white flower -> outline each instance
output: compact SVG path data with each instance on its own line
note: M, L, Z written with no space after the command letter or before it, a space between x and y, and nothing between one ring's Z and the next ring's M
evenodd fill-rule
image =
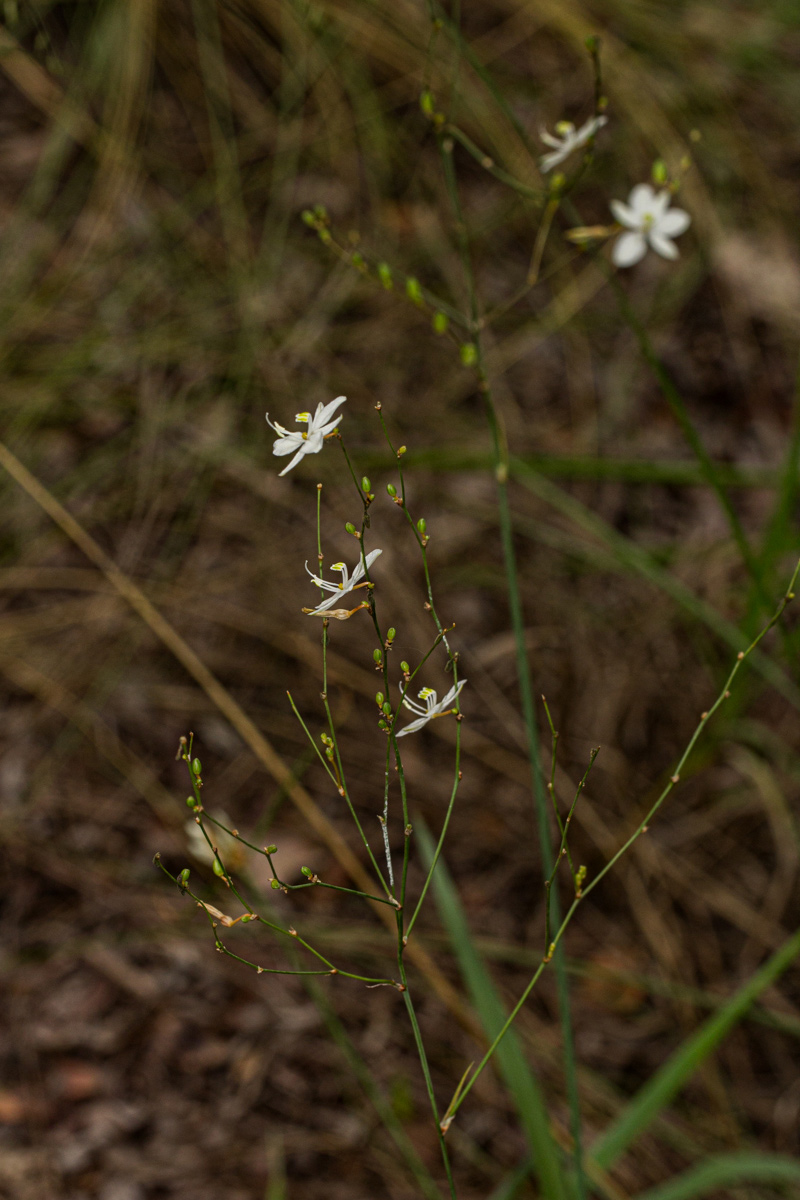
M554 148L552 153L546 154L539 159L542 171L546 173L562 162L577 149L585 145L608 120L604 115L590 118L579 130L569 121L561 121L555 127L556 137L543 130L539 131L541 139L545 144Z
M355 567L351 576L346 566L343 562L331 564L331 569L341 572L342 577L340 582L336 583L328 581L314 575L309 568L306 561L306 569L314 583L325 591L332 592L331 596L314 609L303 609L308 615L318 615L336 605L342 596L350 592L356 587L366 585L359 583L365 576L364 563L360 560ZM382 549L376 549L366 554L366 565L368 569L378 556L382 553Z
M441 702L437 701L437 691L426 687L419 692L418 697L425 702L423 706L408 698L401 684L402 704L412 712L419 715L417 719L396 734L398 738L421 729L431 720L454 711L453 705L467 680L460 680L457 685L451 688Z
M676 208L670 209L671 194L667 189L656 193L649 184L639 184L631 191L627 205L613 199L609 205L617 221L629 231L621 234L615 243L612 254L613 261L619 268L633 265L643 258L649 246L665 259L675 260L678 256L678 250L671 239L680 235L688 229L691 219L687 212Z
M271 422L267 413L266 418L269 425L279 435L273 446L273 455L282 456L296 452L287 466L280 472L280 476L284 475L296 465L305 454L317 453L321 450L324 439L334 431L343 414L331 419L337 408L346 400L346 396L340 396L326 405L319 403L313 417L308 411L296 414L295 420L308 426L305 431L289 431L277 422Z

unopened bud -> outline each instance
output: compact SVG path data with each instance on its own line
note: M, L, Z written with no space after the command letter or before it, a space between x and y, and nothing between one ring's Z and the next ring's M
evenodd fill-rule
M180 886L185 887L187 886L190 875L190 871L189 868L185 868L179 873L178 880Z
M432 325L434 332L438 335L442 335L446 333L449 325L449 318L443 311L436 311L432 319Z
M307 226L313 227L316 223L316 219L314 213L310 210L304 210L301 215L302 220Z
M429 117L433 115L435 107L434 97L431 91L426 89L420 96L420 108L425 115Z
M477 361L477 347L472 343L463 343L460 348L460 359L463 366L468 367L474 366Z
M186 805L191 808L195 808L197 802L194 796L190 796L186 798Z
M396 630L392 627L390 627L387 633L387 639L386 637L387 642L392 643L396 636Z
M393 498L397 496L396 488L391 484L387 484L387 492L389 496Z
M221 878L225 878L225 871L218 859L215 857L213 864L213 870L214 874Z
M377 706L382 706L384 702L385 698L384 694L380 691L376 693L375 699Z
M347 522L345 525L345 529L349 534L354 535L356 534L356 528L352 522Z
M382 707L383 712L386 716L390 716L392 712L392 707L389 701L385 701Z
M386 732L389 728L389 727L386 721L381 718L378 723L379 727Z
M271 855L277 852L277 847L275 844L271 844L265 847L266 853Z
M280 890L281 886L280 882L276 879L272 878L270 885L273 890Z
M658 159L653 163L652 170L652 177L655 184L660 185L664 185L667 181L667 169L663 160Z
M402 457L407 451L407 446L403 445L398 448L396 453L398 459Z
M369 493L371 489L371 483L368 477L364 476L361 482L361 486L364 493Z
M311 869L306 866L300 867L301 873L306 877L310 877L313 873Z
M406 277L406 293L411 302L420 307L424 307L424 301L421 288L418 280L412 276Z
M375 649L373 652L373 658L376 663L380 663L382 660L382 651L379 649Z
M417 528L420 533L424 534L426 531L426 522L424 518L420 518L417 523Z
M200 761L197 757L192 761L191 768L194 775L197 776L201 775L202 771L202 766Z
M383 262L378 264L377 269L378 276L383 286L387 290L391 290L393 286L393 282L391 269L387 263Z
M402 672L406 674L410 672L410 668L408 663L404 659L400 664Z

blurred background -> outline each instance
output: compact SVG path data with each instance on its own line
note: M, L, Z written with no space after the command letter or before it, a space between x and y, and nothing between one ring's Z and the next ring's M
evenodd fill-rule
M439 612L455 625L465 689L463 784L444 858L504 1003L513 1003L542 953L543 896L486 423L474 373L403 293L406 274L462 312L469 304L439 154L418 98L426 85L479 152L453 151L486 329L487 364L516 468L510 495L536 694L545 693L561 736L556 791L567 804L594 745L603 747L575 817L574 852L593 876L630 833L725 679L744 630L755 633L782 594L797 545L797 424L794 382L800 303L797 221L800 18L794 2L488 0L464 13L462 45L413 0L111 0L4 2L0 7L0 339L3 520L0 565L0 841L3 857L0 1196L103 1200L418 1197L440 1173L437 1142L400 996L344 980L259 976L215 952L207 923L152 865L153 853L225 908L209 863L193 857L177 738L192 729L203 762L206 806L278 850L287 879L306 863L336 884L348 875L298 810L280 762L355 849L350 823L286 702L288 686L315 735L321 727L319 629L299 612L314 599L302 564L316 554L315 484L322 480L325 559L355 558L343 524L360 516L335 445L280 480L264 413L292 427L294 413L346 393L344 431L356 465L373 479L377 593L402 657L415 661L431 644L418 553L384 486L397 479L372 406L378 401L405 460L412 511L426 518ZM798 646L791 612L708 732L659 820L579 912L566 943L587 1143L609 1124L646 1079L798 928ZM635 1196L712 1153L799 1150L798 969L792 966L743 1017L597 1187L610 1200ZM600 33L608 124L571 199L584 225L609 222L608 202L648 177L654 160L694 159L677 202L693 216L675 264L650 256L620 281L714 460L760 568L760 592L601 267L563 237L574 221L557 213L536 287L522 288L540 220L539 130L592 115L594 83L585 38ZM358 810L377 845L384 740L374 723L373 639L362 616L332 629L330 693ZM513 1102L488 1070L449 1133L461 1198L537 1194ZM431 899L417 937L440 974L410 968L437 1089L444 1102L480 1049L455 950ZM392 974L390 938L359 902L317 890L262 902L353 971ZM558 1142L570 1140L554 986L547 974L517 1024ZM413 811L437 833L449 791L454 727L445 721L406 742ZM168 622L167 634L148 624L69 534L54 502L62 506ZM384 290L322 244L300 213L324 204L339 243L392 266L399 286ZM274 762L248 745L176 648L182 638L274 749ZM268 966L287 962L281 943L248 926L230 944ZM754 1200L777 1192L752 1182L705 1194ZM268 881L257 862L242 867L255 895ZM524 184L533 200L505 187L492 164ZM423 681L446 690L442 659Z

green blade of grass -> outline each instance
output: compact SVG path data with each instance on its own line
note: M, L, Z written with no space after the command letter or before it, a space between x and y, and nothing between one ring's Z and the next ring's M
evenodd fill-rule
M539 1181L542 1196L547 1200L566 1200L567 1192L559 1151L550 1132L546 1106L540 1088L513 1029L497 1048L498 1069L510 1092L533 1156L533 1169ZM495 1038L506 1018L504 1007L486 966L475 948L465 914L451 877L441 856L432 880L436 904L473 1004L488 1037ZM430 867L436 842L418 817L413 824L424 862Z
M619 1116L594 1144L591 1153L592 1160L605 1169L609 1169L625 1151L647 1128L727 1034L745 1014L755 999L783 973L800 953L800 930L798 930L747 981L721 1009L702 1024L696 1032L683 1042L671 1057L643 1086Z
M682 1174L637 1196L636 1200L692 1200L725 1187L748 1183L774 1183L779 1184L800 1183L800 1161L784 1156L743 1152L711 1158Z

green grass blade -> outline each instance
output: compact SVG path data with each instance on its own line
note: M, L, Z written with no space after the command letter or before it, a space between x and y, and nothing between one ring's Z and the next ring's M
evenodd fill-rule
M800 953L800 931L796 931L751 977L721 1009L700 1026L638 1092L620 1115L596 1142L591 1152L592 1159L604 1169L609 1169L632 1143L641 1135L733 1027L745 1014L756 998L786 970Z
M712 1158L665 1183L640 1194L635 1200L692 1200L725 1187L748 1183L800 1184L800 1161L784 1156L743 1152Z
M533 1155L533 1169L538 1179L544 1200L566 1200L567 1193L559 1151L550 1132L546 1106L539 1086L515 1032L511 1029L496 1051L498 1069L512 1097ZM439 914L447 932L472 1002L489 1039L497 1035L506 1018L504 1007L486 966L475 948L463 908L443 859L440 857L433 879L433 890ZM435 841L418 817L413 823L423 859L429 866L435 851Z

